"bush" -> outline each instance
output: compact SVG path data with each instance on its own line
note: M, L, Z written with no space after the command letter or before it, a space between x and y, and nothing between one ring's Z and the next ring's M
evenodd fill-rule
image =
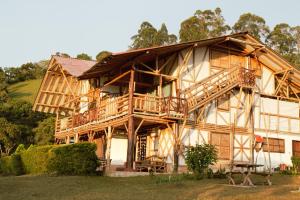
M0 160L0 173L7 175L20 175L24 173L29 174L57 173L63 175L85 175L94 174L98 165L98 161L97 157L95 153L96 149L96 144L88 143L78 143L78 144L55 146L56 145L38 146L31 146L26 150L24 150L20 147L19 151L10 156L2 157Z
M14 155L2 157L0 160L0 172L5 175L20 175L24 174L24 171L20 155L18 154L12 154Z
M95 153L96 149L96 144L88 143L79 143L77 144L60 146L52 149L51 152L51 157L48 164L48 169L50 172L54 172L58 174L71 175L79 175L94 174L98 165L98 161L97 157Z
M46 145L48 146L30 146L26 151L22 151L20 155L24 166L24 170L26 174L38 174L47 173L48 171L47 167L49 160L49 150L50 150L55 146L51 145Z
M185 157L185 161L189 170L193 172L197 177L201 178L206 174L207 174L208 167L213 164L217 161L217 152L214 146L209 144L203 144L201 145L197 145L194 147L190 147L186 150Z
M293 171L296 175L299 171L300 169L300 157L292 156L291 159L293 166Z

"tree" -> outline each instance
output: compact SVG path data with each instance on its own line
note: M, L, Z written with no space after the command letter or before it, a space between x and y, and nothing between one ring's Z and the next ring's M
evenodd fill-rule
M266 40L267 44L274 49L284 57L291 63L295 63L297 59L297 55L295 54L297 42L293 35L293 30L289 25L285 23L281 23L281 24L276 25L272 31L268 36Z
M179 33L181 42L185 42L199 40L208 38L212 37L216 37L224 35L230 30L230 26L228 26L225 22L225 20L221 13L222 12L220 8L216 8L214 11L210 10L197 10L193 16L187 19L181 23L181 27Z
M248 31L251 35L260 40L265 39L270 32L269 28L266 24L265 20L261 17L251 13L244 13L246 14L242 14L232 28L233 30L233 32L239 32Z
M92 60L92 57L85 53L80 53L82 54L78 54L76 58L78 59L85 60Z
M0 66L0 102L1 104L7 101L8 99L8 93L6 80L6 76L4 71Z
M55 126L55 119L54 117L50 117L46 119L40 122L39 121L38 127L37 127L34 129L35 137L34 139L36 144L43 145L49 144L53 144L54 140Z
M112 55L112 53L108 51L103 51L99 52L96 56L96 60L99 62L100 62L104 59Z
M1 117L0 120L0 144L2 144L0 149L2 155L3 151L4 151L6 155L9 155L15 147L16 148L21 142L21 140L22 136L21 131L18 126L6 120L5 118Z
M165 45L172 44L176 43L177 39L177 37L173 34L169 34L166 25L163 23L158 31L155 27L153 27L151 23L147 22L143 22L140 27L137 34L131 37L132 43L130 47L130 48L134 49L145 48L149 47Z

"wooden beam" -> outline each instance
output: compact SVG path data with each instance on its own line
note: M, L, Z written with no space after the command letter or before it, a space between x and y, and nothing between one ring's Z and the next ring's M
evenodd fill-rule
M134 149L135 143L134 145L135 137L134 124L133 109L133 104L134 86L134 71L132 70L131 69L130 74L129 91L128 110L128 117L129 115L128 122L128 138L127 157L127 170L131 171L133 170L134 154Z

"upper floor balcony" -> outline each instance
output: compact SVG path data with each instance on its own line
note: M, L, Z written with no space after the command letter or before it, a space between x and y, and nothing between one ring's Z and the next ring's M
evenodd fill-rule
M131 113L137 116L144 116L155 117L172 120L182 119L186 116L188 111L187 106L186 100L181 98L175 97L166 97L160 98L160 97L147 94L134 93L132 97L132 112L129 112L130 106L130 94L120 95L106 95L102 97L98 96L98 98L93 97L89 96L81 97L81 101L83 98L86 102L77 103L79 107L78 111L73 111L69 112L68 116L64 116L58 117L56 127L56 132L66 131L71 129L89 124L94 124L107 122L123 117L127 116Z

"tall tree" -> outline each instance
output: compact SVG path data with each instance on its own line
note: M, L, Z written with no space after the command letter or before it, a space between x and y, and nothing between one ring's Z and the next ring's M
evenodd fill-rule
M221 36L225 34L230 30L230 26L226 24L220 8L216 8L213 12L213 10L197 10L193 16L187 19L181 23L181 27L179 33L180 37L180 41L183 42L199 40L208 38Z
M296 46L297 42L293 35L293 30L289 25L285 23L281 23L281 24L276 25L272 31L268 36L266 40L267 44L278 52L283 55L286 55L294 53L296 49Z
M270 30L268 26L266 24L265 20L261 17L251 13L244 13L246 14L242 14L232 28L234 32L240 32L247 31L252 35L258 39L260 40L264 40L270 32Z
M82 54L78 54L76 58L78 59L85 60L92 60L92 57L85 53L80 53Z
M158 46L176 43L177 39L177 37L173 34L169 34L167 28L165 24L162 24L162 25L159 31L154 27L153 27L151 23L147 22L143 22L140 27L137 34L131 37L132 43L130 47L130 48L134 49L145 48L149 47Z

